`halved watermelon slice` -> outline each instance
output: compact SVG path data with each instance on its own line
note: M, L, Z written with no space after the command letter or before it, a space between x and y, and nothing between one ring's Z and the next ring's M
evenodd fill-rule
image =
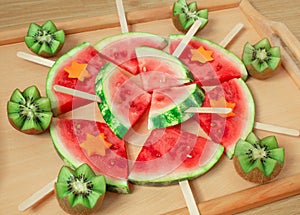
M151 95L143 90L130 79L122 73L119 67L111 63L106 63L103 67L98 74L95 85L95 89L96 93L100 98L102 102L98 104L104 120L112 130L119 138L123 138L126 133L137 121L147 110L150 104Z
M53 86L56 85L60 85L93 94L95 93L94 88L94 84L96 76L99 70L104 64L104 60L99 56L98 51L93 48L89 43L85 42L80 45L72 49L63 55L57 60L48 73L46 83L46 93L50 100L52 109L55 116L72 110L73 109L83 105L89 103L89 101L54 91ZM70 76L67 71L72 71L83 72L84 76Z
M190 107L201 107L202 103L204 99L204 94L201 88L196 84L192 84L190 85L154 90L152 96L151 105L149 113L148 124L148 129L164 128L176 125L189 119L195 114L193 113L184 113Z
M181 62L178 58L164 51L152 48L146 47L136 47L136 55L137 57L139 70L141 78L142 85L144 90L148 91L152 91L154 89L167 88L175 86L179 86L193 81L193 77L186 65Z
M138 74L138 68L135 50L136 47L145 46L154 48L159 49L164 49L167 45L166 39L160 36L154 34L139 32L131 32L119 34L105 38L96 43L94 47L109 61L119 66L133 74Z
M245 139L250 132L252 131L254 123L255 112L254 101L252 96L245 82L241 79L233 79L226 82L222 83L222 85L216 87L205 95L205 99L202 107L229 107L233 108L233 112L227 115L209 114L197 114L200 125L203 129L211 138L214 142L222 144L225 148L226 153L229 158L232 158L236 142L240 139Z
M246 68L240 59L234 54L228 50L217 44L209 40L198 37L193 37L193 38L182 53L179 58L186 64L192 73L195 79L199 84L203 86L212 85L218 85L223 82L235 78L241 78L245 81L248 75ZM169 35L170 44L169 49L172 54L182 39L184 35Z
M64 119L54 118L50 129L50 133L55 147L59 155L66 163L76 168L83 163L87 163L92 167L94 171L105 176L108 190L120 193L129 193L129 187L127 179L128 173L128 166L127 155L125 150L124 141L117 138L105 123L102 123L93 121L77 119ZM94 149L97 147L101 149L102 139L107 145L103 148L102 153Z
M165 129L154 129L142 148L137 158L129 175L129 180L135 184L157 186L163 186L173 184L181 180L192 179L197 177L206 172L215 165L223 153L224 148L220 145L206 139L184 131L178 127L169 127Z

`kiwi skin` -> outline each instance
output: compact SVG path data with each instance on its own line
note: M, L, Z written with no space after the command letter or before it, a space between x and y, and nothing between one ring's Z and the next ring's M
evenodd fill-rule
M246 64L246 67L248 71L251 76L257 78L255 79L263 80L268 78L274 75L274 72L277 70L273 70L270 68L266 68L263 72L259 72L254 68L252 64L248 64L247 66ZM281 62L281 60L279 64L280 66Z
M61 199L60 200L57 194L56 189L54 189L55 191L55 195L58 201L59 205L65 212L69 214L80 215L88 215L93 213L99 210L102 205L103 200L105 195L102 195L96 204L93 208L88 208L84 206L79 204L73 207L70 204L68 198L68 196L66 196Z
M238 160L238 156L234 156L233 158L234 166L238 174L243 178L248 181L259 184L264 184L272 180L279 175L284 165L281 163L277 162L277 163L271 175L267 177L264 173L257 168L254 169L248 173L244 173L240 164Z

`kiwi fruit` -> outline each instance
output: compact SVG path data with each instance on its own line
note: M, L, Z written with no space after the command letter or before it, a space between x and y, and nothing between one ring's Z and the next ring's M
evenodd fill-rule
M269 38L264 38L258 42L254 45L252 46L248 41L245 45L243 50L242 59L250 75L258 79L265 79L273 75L275 70L280 66L281 62L281 58L280 47L274 46L276 47L271 47L271 45L268 39Z
M207 23L208 21L208 9L198 10L197 3L196 1L192 2L188 4L185 0L177 0L177 2L174 2L173 7L173 13L172 20L175 27L180 31L186 33L196 20L201 20L202 24L200 26L198 30L202 29Z
M40 134L48 129L52 120L52 115L50 101L47 97L41 97L40 93L37 87L33 85L27 88L22 92L18 89L14 90L7 104L7 113L9 121L13 127L22 132L28 134Z
M65 41L65 34L63 30L57 30L56 26L55 25L51 20L47 20L42 26L40 26L34 23L31 23L28 29L27 34L24 39L27 46L34 53L43 57L51 57L55 55L63 46Z
M275 178L281 171L283 167L285 157L284 148L279 148L277 140L275 136L268 136L260 140L252 131L245 140L240 139L236 145L233 159L235 168L238 174L245 179L249 181L254 183L263 184Z
M70 214L78 214L85 215L93 213L97 211L101 207L106 191L106 184L105 179L103 175L96 175L89 165L83 162L78 168L74 169L67 166L63 166L60 170L55 185L55 189L56 197L61 208L66 212Z

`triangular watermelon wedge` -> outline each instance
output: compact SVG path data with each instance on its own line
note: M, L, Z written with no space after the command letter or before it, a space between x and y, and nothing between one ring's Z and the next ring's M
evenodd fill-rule
M245 82L241 79L234 79L224 82L207 93L206 93L204 102L202 107L230 107L234 110L229 115L207 114L197 114L198 119L201 127L214 142L222 144L225 148L225 152L229 158L232 158L234 152L235 144L240 138L245 139L250 132L252 131L254 123L255 112L254 101L250 91L247 86Z
M133 74L137 74L139 72L138 65L135 52L135 48L142 46L150 47L158 49L164 49L167 45L166 39L160 36L148 33L140 32L131 32L127 33L124 33L105 38L96 43L94 47L101 53L101 55L109 61L117 65Z
M78 107L89 103L90 101L54 91L53 86L55 85L59 85L82 91L93 94L95 93L94 88L94 84L96 76L99 70L103 65L104 61L99 55L98 51L93 48L89 43L85 42L80 45L72 49L63 55L57 60L48 73L46 83L46 93L50 100L52 109L55 116L72 110ZM85 67L86 65L87 77L82 80L74 77L69 77L69 74L66 70L66 68L70 68L72 64L76 64Z
M222 155L224 148L220 145L206 139L187 132L176 126L177 127L169 127L165 129L156 129L152 131L150 136L146 141L139 154L130 171L129 178L130 181L135 184L157 186L163 186L176 183L181 180L192 179L197 177L206 172L215 165Z
M138 64L140 74L139 75L141 80L142 86L145 91L151 92L156 89L170 88L171 87L178 86L194 81L193 76L188 69L185 64L176 57L164 51L148 47L136 47L136 53Z
M128 166L127 155L125 150L124 141L117 138L105 123L78 119L64 119L54 118L50 128L50 132L55 148L62 159L68 164L74 167L78 167L81 163L86 163L90 165L96 173L105 175L108 190L120 193L129 193L129 186L127 181L128 171ZM96 153L92 154L87 154L88 147L83 144L87 144L88 135L96 139L99 135L105 138L105 140L110 144L109 147L105 148L105 155L100 155ZM96 144L96 142L90 141L90 144Z
M182 53L179 58L186 64L192 73L196 81L202 86L214 85L218 85L223 82L235 78L241 78L245 81L248 75L246 68L240 59L234 54L228 50L217 44L209 40L198 37L193 37ZM170 41L169 48L170 53L173 53L181 41L184 35L170 35L169 38ZM199 55L198 49L202 50ZM208 53L208 56L204 55Z
M127 132L143 115L147 111L150 104L151 95L142 89L133 81L130 78L123 74L121 69L117 66L112 63L106 63L103 67L96 78L95 87L96 94L100 97L101 101L98 105L102 114L103 118L112 130L119 138L123 138Z

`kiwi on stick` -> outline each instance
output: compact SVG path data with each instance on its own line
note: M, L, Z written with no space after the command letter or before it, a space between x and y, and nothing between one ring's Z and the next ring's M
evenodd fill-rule
M280 47L275 46L271 48L271 45L268 39L269 38L264 38L252 46L249 42L246 43L243 50L242 59L248 71L251 76L257 79L265 79L272 76L273 75L275 70L280 66L281 62L281 58Z
M189 29L194 23L195 21L200 20L201 20L202 24L200 25L199 30L201 29L207 24L208 20L208 9L198 10L197 3L196 1L192 2L188 4L185 0L176 0L178 1L173 4L173 10L172 15L173 13L172 19L174 26L180 31L186 33Z
M57 54L58 51L63 47L65 40L65 34L63 30L57 30L57 29L54 23L50 20L48 20L41 26L38 25L34 23L31 23L27 32L27 34L24 39L27 46L31 51L43 57L51 57Z
M49 98L45 97L41 97L40 93L37 87L33 85L27 88L22 92L18 89L14 90L7 104L7 113L9 121L14 128L24 133L29 134L40 134L48 129L52 120L53 115L51 111L51 107Z
M285 157L284 152L284 148L279 148L277 140L275 136L269 136L264 138L260 140L252 131L245 140L240 139L236 145L233 159L235 168L238 174L245 179L249 181L254 183L263 184L275 178L281 171L283 167Z
M66 212L70 214L76 214L85 215L93 213L97 211L101 207L106 191L106 184L105 179L103 175L96 175L89 165L84 163L75 169L65 166L61 168L55 184L55 189L56 197L58 201L61 208Z

